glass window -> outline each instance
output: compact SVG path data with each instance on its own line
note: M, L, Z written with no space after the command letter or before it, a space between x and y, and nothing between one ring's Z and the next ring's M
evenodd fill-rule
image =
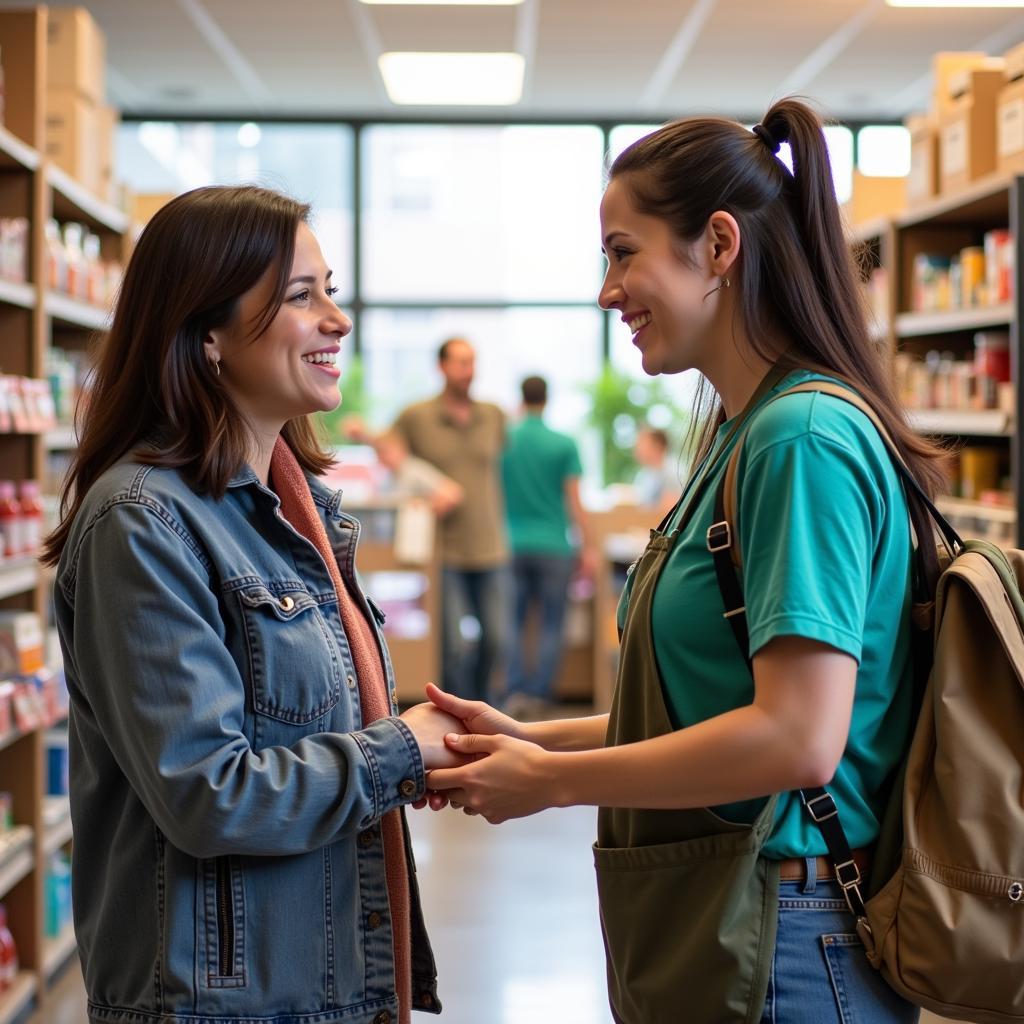
M852 195L853 149L853 135L849 128L830 125L823 128L831 164L836 196L839 203L847 202Z
M136 193L177 193L209 184L253 183L280 190L312 205L312 222L343 302L352 298L353 282L352 130L347 126L319 124L260 124L252 122L140 122L123 124L118 133L118 166L120 174Z
M363 315L362 334L367 393L373 398L366 417L377 427L387 426L404 406L439 393L442 381L437 369L437 351L442 341L454 335L466 337L478 351L473 395L512 412L521 404L520 381L533 373L545 377L549 387L548 421L555 428L578 436L591 406L585 387L597 378L601 363L601 315L599 308L515 308L462 310L447 308L400 309L367 309Z
M858 132L858 170L866 176L885 177L895 177L906 176L910 173L911 147L909 131L902 126L887 126L880 125L865 127Z
M607 160L609 166L621 152L638 140L658 129L662 125L652 124L625 124L614 127L609 133L609 150Z
M363 244L364 294L368 301L592 301L596 295L601 271L598 211L601 193L601 132L595 126L475 126L379 125L369 127L364 134Z

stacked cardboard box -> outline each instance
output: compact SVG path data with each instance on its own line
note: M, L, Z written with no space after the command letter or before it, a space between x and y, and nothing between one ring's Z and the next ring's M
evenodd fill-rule
M113 201L115 183L113 169L116 127L119 119L117 111L105 104L105 40L103 34L86 8L82 7L49 8L48 16L47 90L46 109L46 155L92 192L106 201Z
M1003 59L972 51L960 53L939 53L933 56L933 95L928 113L908 118L905 123L911 135L911 170L907 182L907 200L909 205L919 204L943 193L953 193L997 169L996 118L998 98L1004 82L1005 64Z

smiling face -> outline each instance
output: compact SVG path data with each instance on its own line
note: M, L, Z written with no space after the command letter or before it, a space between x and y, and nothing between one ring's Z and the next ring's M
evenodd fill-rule
M680 246L665 220L636 211L623 178L612 179L601 203L601 227L608 267L598 301L603 309L617 309L633 334L633 344L639 349L646 374L678 373L691 368L704 368L713 323L720 304L718 294L707 295L721 283L700 240L687 248L688 261L684 263L679 254Z
M342 338L352 330L351 321L339 311L332 297L337 290L330 285L331 272L326 266L318 242L309 227L302 222L297 229L294 255L283 302L266 330L254 340L251 335L260 313L274 295L277 268L271 266L254 286L240 297L237 315L230 326L212 332L207 342L208 358L220 360L220 382L238 408L259 433L275 436L287 421L318 411L329 411L337 407L341 398L338 386L340 371L336 364Z

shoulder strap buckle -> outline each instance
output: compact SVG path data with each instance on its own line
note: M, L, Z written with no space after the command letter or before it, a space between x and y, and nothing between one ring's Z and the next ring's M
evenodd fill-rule
M727 550L732 547L732 533L730 523L724 520L710 526L707 531L706 538L707 550L712 553Z

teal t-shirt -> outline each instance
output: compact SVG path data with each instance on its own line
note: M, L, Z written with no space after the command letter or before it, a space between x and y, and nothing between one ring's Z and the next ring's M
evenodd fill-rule
M568 534L569 524L565 498L565 481L583 474L576 443L569 436L550 429L539 415L529 414L509 431L502 462L507 521L512 553L551 554L571 554L573 550Z
M911 543L906 500L896 471L878 433L864 414L842 400L821 394L803 393L782 398L757 414L744 441L739 470L739 530L751 657L777 636L800 636L820 641L857 659L859 668L847 747L830 788L852 848L867 845L877 837L886 780L906 749L911 724L910 595ZM720 459L692 520L676 543L655 591L652 618L655 651L671 717L680 728L752 703L754 684L724 613L705 533L713 521L714 490L728 460ZM827 853L825 842L795 793L781 794L774 827L763 852L778 859ZM722 816L735 821L753 821L762 799L715 808ZM798 370L777 385L772 394L817 376ZM719 429L718 447L733 423ZM623 615L628 596L628 583L619 612Z

